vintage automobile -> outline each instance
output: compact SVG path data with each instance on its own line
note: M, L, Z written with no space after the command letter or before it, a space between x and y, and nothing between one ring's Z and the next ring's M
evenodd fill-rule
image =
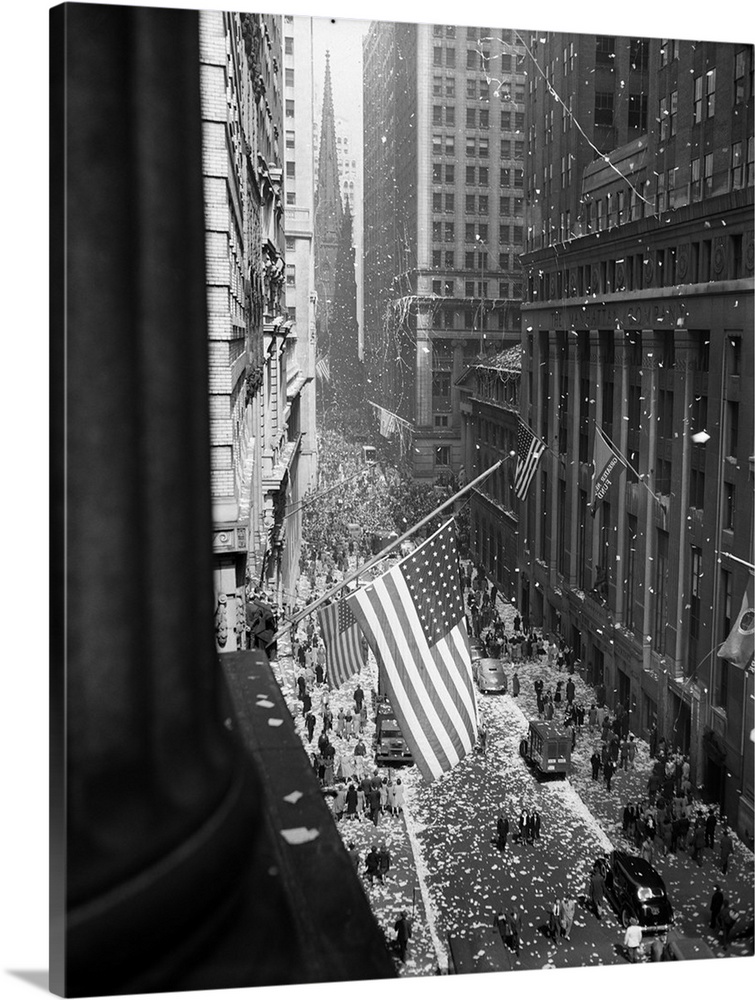
M571 738L558 725L533 719L529 724L528 736L520 744L520 752L526 761L542 776L565 776L569 773L571 764Z
M413 756L406 742L390 702L386 696L381 696L378 701L374 742L375 756L375 761L378 766L411 766L414 762Z
M642 931L646 933L657 933L666 931L674 924L673 910L667 895L663 879L653 866L644 859L620 850L614 850L605 859L605 888L606 896L624 926L628 926L632 917L636 918Z
M486 693L507 693L507 677L504 671L502 661L495 658L483 658L473 662L473 675L479 690Z

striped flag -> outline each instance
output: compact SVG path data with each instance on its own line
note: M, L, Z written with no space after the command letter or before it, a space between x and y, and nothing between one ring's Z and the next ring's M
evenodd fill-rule
M477 739L477 711L472 681L470 648L458 578L458 559L452 519L413 552L371 584L346 598L377 658L381 676L405 738L424 777L430 782L449 770L471 750Z
M740 669L746 669L752 661L755 650L755 609L753 599L753 582L751 578L744 592L740 612L726 640L719 649L717 655L722 658L726 659Z
M363 642L363 635L355 618L345 599L322 606L318 611L318 622L327 649L328 679L332 686L339 687L358 670L365 666L366 659Z
M545 443L533 433L529 426L520 419L517 440L517 458L515 472L515 494L521 501L525 500L539 460L546 447Z
M598 503L603 500L611 484L615 467L627 467L625 462L613 446L608 440L600 427L596 425L594 441L594 446L592 492L590 507L591 516L595 516Z

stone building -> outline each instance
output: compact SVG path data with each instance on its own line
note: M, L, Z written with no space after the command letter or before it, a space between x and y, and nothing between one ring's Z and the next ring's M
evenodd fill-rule
M428 480L462 465L459 377L482 354L497 353L506 342L519 342L521 281L517 257L523 245L524 109L525 90L524 51L513 31L480 27L373 22L364 43L364 346L373 401L412 425L414 476Z
M464 481L470 482L499 460L503 460L501 467L472 491L470 499L468 553L477 565L482 567L501 595L514 603L518 596L518 502L514 494L514 463L512 455L516 447L519 418L521 366L521 347L516 344L487 359L482 359L466 370L457 383L460 393L461 429Z
M301 441L314 414L300 402L311 374L308 369L309 329L300 348L286 309L284 222L284 55L283 20L280 16L204 11L200 13L201 70L209 344L212 483L217 642L220 649L245 648L248 595L258 586L282 604L293 594L298 570L299 529L286 516L310 481L298 473Z
M609 706L626 705L634 731L648 737L654 730L691 758L693 779L745 834L753 832L752 675L716 655L736 619L753 570L753 136L752 47L747 45L551 34L532 41L531 56L542 72L533 73L527 107L529 136L537 140L527 188L527 245L524 257L522 417L548 445L520 514L520 607L536 624L565 636L592 682L605 684ZM598 426L630 469L618 466L609 490L590 515L591 475Z

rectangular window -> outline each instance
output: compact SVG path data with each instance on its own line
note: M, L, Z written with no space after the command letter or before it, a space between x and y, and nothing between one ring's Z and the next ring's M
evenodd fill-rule
M476 152L476 141L474 136L466 136L465 152L468 157L475 156Z
M453 242L455 237L454 232L454 223L450 222L445 222L445 242Z
M700 167L701 163L699 158L696 158L691 161L690 174L690 183L691 189L690 193L691 201L695 202L701 200L702 196L702 187Z
M466 166L466 185L474 185L476 182L476 167L472 165Z
M614 104L614 97L613 93L607 92L595 92L595 126L613 126Z
M285 102L285 118L293 118L295 115L295 104L294 100L287 99Z
M442 169L442 164L438 163L434 163L432 169L432 177L433 183L442 183L443 176Z
M453 213L455 209L455 197L453 193L445 193L445 213Z
M739 419L739 403L734 401L726 401L726 451L727 455L736 458L738 455L738 439L739 435L738 431Z
M442 66L442 55L443 51L441 46L435 46L433 52L433 65L437 67Z
M735 498L736 496L734 483L724 482L723 487L723 519L722 526L724 530L734 531L735 507Z
M454 136L446 136L444 142L444 149L445 155L454 155L455 146L454 143Z
M456 65L456 52L455 48L446 48L446 66L449 68L454 68Z
M294 68L285 68L285 86L290 87L294 86Z
M479 114L479 128L484 129L489 129L489 111L486 109L480 109Z
M476 98L477 91L475 78L469 77L466 82L466 93L467 99L471 100L475 100Z
M433 199L433 211L438 212L442 211L442 194L439 192L434 192L432 197Z
M693 91L693 120L694 124L698 124L702 122L703 114L703 77L699 76L694 78Z
M481 157L488 157L489 153L489 141L487 137L480 137L478 141L478 155Z
M628 115L628 124L629 128L639 130L645 132L647 128L647 94L633 94L629 96Z
M501 111L501 120L500 127L502 131L511 131L511 111Z
M285 137L286 135L286 149L293 149L295 146L295 130L286 130Z
M745 100L746 92L746 66L747 50L743 49L735 54L734 75L734 103L740 103Z
M706 77L706 117L712 117L715 113L716 69L714 68L707 72Z
M455 265L455 252L452 250L446 250L444 254L445 266L448 269L454 269Z
M487 186L488 182L488 166L480 166L478 172L478 182L479 186Z
M670 136L674 137L677 133L677 118L678 96L678 90L673 90L670 95L670 103L669 126Z
M669 114L668 103L668 99L664 97L659 100L659 112L658 112L660 131L659 137L661 141L667 140L669 129L669 123L668 118Z
M744 172L743 145L741 141L731 143L731 165L730 172L732 189L737 189L744 186Z
M600 35L596 37L596 52L595 54L597 63L608 63L613 61L615 53L615 38L611 36L602 36Z
M705 198L713 194L713 184L714 180L713 175L714 157L714 153L707 153L703 160L703 194Z
M668 619L668 533L660 529L656 529L656 552L654 582L654 611L652 645L654 650L662 655L666 652L666 627Z
M455 174L454 165L452 164L445 164L445 182L450 184L454 183Z

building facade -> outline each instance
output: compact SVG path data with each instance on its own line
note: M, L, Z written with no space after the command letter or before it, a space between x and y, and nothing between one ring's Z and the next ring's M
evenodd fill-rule
M483 567L487 577L495 583L501 596L514 603L518 599L517 558L518 534L518 502L514 493L514 461L519 421L521 366L521 346L515 345L490 358L478 361L459 378L461 425L461 445L464 462L462 480L469 483L498 461L503 463L498 470L472 490L469 507L468 552L476 565Z
M255 588L263 588L281 604L293 593L298 569L298 531L286 516L308 481L299 474L300 446L312 406L302 408L301 393L306 391L308 368L286 312L284 212L284 128L283 19L277 16L200 11L200 42L210 379L211 461L216 637L219 650L246 648L248 599Z
M528 96L529 136L549 133L527 179L527 247L524 256L522 417L548 446L520 514L520 607L533 621L569 641L589 680L605 686L609 706L625 705L635 732L647 737L653 730L690 757L693 782L721 807L743 836L753 832L752 675L716 656L736 618L753 570L753 151L752 46L554 34L532 40L531 56L541 70ZM617 467L610 488L590 512L596 428L600 428L629 468Z
M480 354L496 353L505 342L519 341L521 281L517 257L523 245L523 196L525 144L524 107L525 93L524 50L513 31L475 27L377 22L371 25L363 49L364 107L364 349L373 402L412 425L412 463L414 476L430 480L447 471L459 472L462 462L459 377Z

